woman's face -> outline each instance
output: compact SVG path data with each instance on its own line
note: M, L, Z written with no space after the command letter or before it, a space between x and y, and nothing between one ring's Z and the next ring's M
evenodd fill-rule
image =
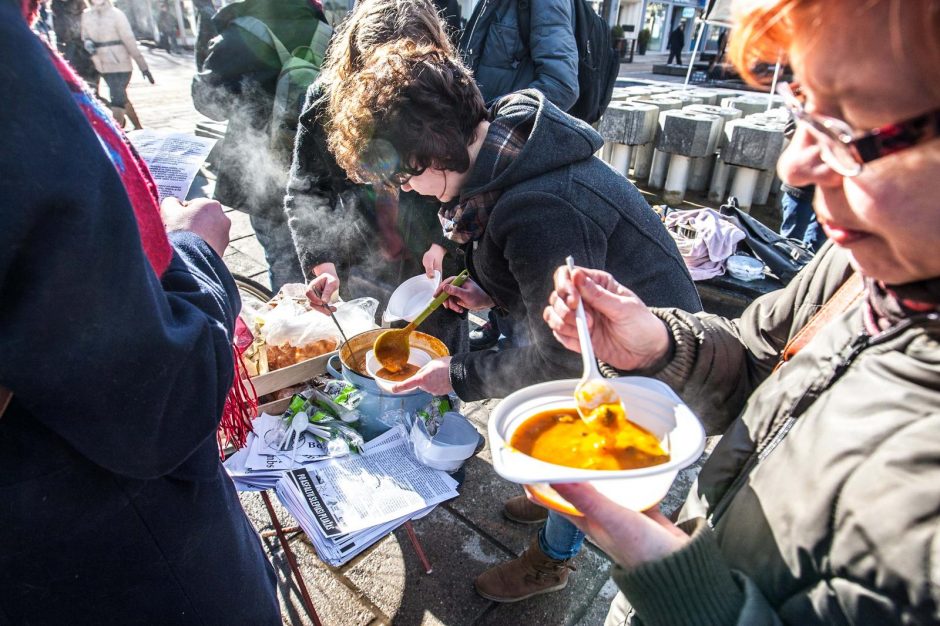
M821 161L819 146L813 134L801 123L778 165L781 179L794 186L816 185L814 209L829 238L848 250L861 273L889 284L900 284L940 276L940 140L935 139L865 164L860 174L851 178L841 176ZM940 108L936 85L940 80L940 65L934 64L930 70L918 70L909 46L905 63L896 62L891 52L891 2L881 2L862 10L863 2L826 2L819 28L805 28L789 50L792 66L806 99L806 111L840 118L860 133ZM920 3L901 0L900 40L925 42L930 35Z
M427 168L421 174L413 176L400 187L404 191L414 191L424 196L433 196L443 203L453 200L459 193L459 189L456 183L460 175L455 171Z

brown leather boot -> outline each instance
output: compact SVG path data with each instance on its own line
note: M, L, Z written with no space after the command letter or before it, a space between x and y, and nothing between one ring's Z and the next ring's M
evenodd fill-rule
M556 560L543 553L538 544L537 536L528 549L518 558L495 566L480 574L474 581L475 590L483 597L494 601L506 603L520 601L537 595L560 590L566 587L570 570L576 569L566 560Z
M512 521L523 524L536 524L544 522L547 518L549 512L546 508L534 503L527 496L523 495L511 498L504 503L503 513L505 517Z

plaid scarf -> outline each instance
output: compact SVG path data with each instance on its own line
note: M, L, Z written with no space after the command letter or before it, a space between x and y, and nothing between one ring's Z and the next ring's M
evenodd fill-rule
M497 116L492 120L485 139L474 165L474 169L469 182L472 188L482 187L481 191L452 204L442 206L438 214L446 238L463 245L482 237L489 215L502 193L501 188L489 189L485 188L509 167L522 150L531 132L534 119L530 114ZM504 104L512 104L515 95L510 95L501 99L492 109L491 115ZM483 185L475 185L475 181L480 181Z

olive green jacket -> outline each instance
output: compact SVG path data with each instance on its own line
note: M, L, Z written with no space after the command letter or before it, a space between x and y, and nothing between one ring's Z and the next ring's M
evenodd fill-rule
M691 544L668 558L627 571L615 567L614 578L633 608L616 601L607 623L657 624L935 624L940 622L940 325L937 314L919 315L870 338L863 328L864 305L858 302L824 327L790 362L773 372L785 344L851 274L846 253L830 244L786 288L756 300L737 320L657 309L672 331L676 353L657 376L672 386L699 415L710 434L724 435L704 467L679 518L694 537Z

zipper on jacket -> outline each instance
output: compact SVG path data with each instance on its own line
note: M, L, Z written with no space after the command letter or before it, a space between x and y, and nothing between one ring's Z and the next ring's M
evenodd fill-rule
M720 517L724 513L755 467L769 455L785 438L800 417L825 390L829 388L844 374L860 353L872 344L872 339L863 329L848 346L848 352L839 361L823 383L809 386L791 408L787 417L772 433L757 445L740 472L708 517L709 526L714 527ZM880 334L877 338L879 342L884 340L886 336L909 326L910 320L886 333Z

